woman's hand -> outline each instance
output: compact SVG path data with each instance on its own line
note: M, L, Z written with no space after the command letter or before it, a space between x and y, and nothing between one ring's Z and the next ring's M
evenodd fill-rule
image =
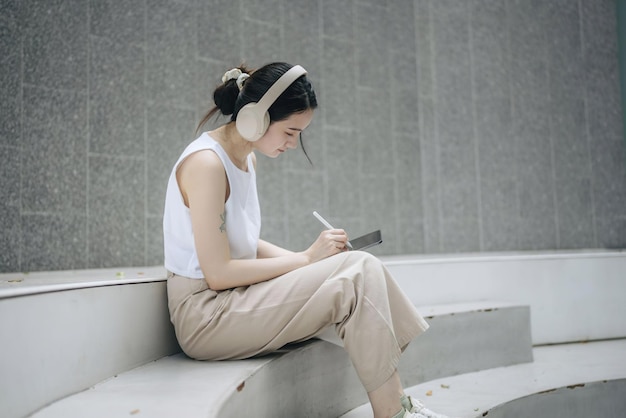
M311 264L315 262L336 254L340 252L347 251L346 244L348 241L347 233L342 229L333 229L322 231L317 239L304 253L309 259Z

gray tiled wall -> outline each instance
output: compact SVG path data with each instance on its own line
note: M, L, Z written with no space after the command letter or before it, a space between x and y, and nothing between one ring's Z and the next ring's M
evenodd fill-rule
M311 211L316 209L355 235L381 227L385 241L376 254L473 252L616 247L626 247L626 171L620 104L615 0L388 0L226 0L106 0L0 0L0 272L160 264L162 259L161 215L167 176L181 149L194 138L195 124L211 104L211 92L224 71L243 60L254 67L278 59L301 64L309 70L321 105L304 141L315 165L309 166L301 152L291 152L275 161L259 156L259 183L265 238L292 249L304 249L321 230Z

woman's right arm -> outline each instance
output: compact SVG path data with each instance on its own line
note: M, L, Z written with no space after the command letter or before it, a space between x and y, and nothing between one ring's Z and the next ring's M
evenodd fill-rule
M194 240L201 268L209 287L214 290L220 290L249 285L271 279L344 250L347 237L344 231L339 229L323 231L313 245L303 252L288 254L272 258L239 260L231 258L225 223L225 203L227 192L227 180L224 168L220 159L213 151L206 150L194 153L181 163L177 173L178 182L185 201L190 210Z

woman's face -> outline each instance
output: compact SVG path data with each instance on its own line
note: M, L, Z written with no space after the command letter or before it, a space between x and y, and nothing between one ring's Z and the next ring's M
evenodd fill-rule
M311 108L303 112L293 114L286 119L271 123L267 131L259 140L254 143L254 148L266 156L273 158L277 157L288 149L293 149L297 148L299 138L302 131L307 128L311 121L314 113Z

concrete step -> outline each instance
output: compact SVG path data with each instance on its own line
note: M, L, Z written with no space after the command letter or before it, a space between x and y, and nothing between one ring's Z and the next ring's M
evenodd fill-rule
M490 368L529 362L533 362L529 307L506 302L478 301L479 302L436 305L419 307L420 311L426 318L430 325L429 330L410 344L402 355L399 368L404 386L445 376L450 376Z
M440 255L413 255L386 257L385 263L400 285L416 306L470 302L478 300L499 300L530 307L533 345L540 345L626 337L626 321L619 321L614 318L626 318L626 306L623 296L626 292L626 250L581 250L576 251L497 253Z
M54 403L35 414L36 418L67 417L126 417L131 414L154 417L169 417L174 416L195 417L252 416L275 417L287 416L328 417L337 416L366 401L366 395L343 348L327 341L315 341L287 348L281 353L262 358L239 361L215 362L199 362L191 360L182 355L171 356L119 375L90 389ZM446 305L421 308L431 324L430 330L408 347L402 360L406 367L405 383L416 384L415 378L436 378L479 368L516 364L532 360L528 308L501 303L478 302L474 304Z
M485 370L423 382L407 389L408 394L423 401L428 408L450 416L463 418L494 417L498 418L511 417L522 418L529 417L580 418L597 417L616 418L625 416L626 406L626 339L534 347L534 362ZM340 418L372 418L370 404L365 404L345 414Z
M405 384L502 365L528 361L533 355L528 351L527 328L519 333L506 332L519 326L530 305L532 344L626 337L626 322L614 319L626 317L626 307L622 296L625 290L626 251L573 251L542 253L383 257L383 260L411 299L433 325L428 333L410 345L401 363ZM0 358L0 416L9 418L25 416L57 400L90 387L110 377L179 351L167 313L165 287L165 270L161 267L77 271L0 274L0 332L3 354ZM313 382L304 384L305 391L291 392L290 396L305 396L309 387L326 394L332 411L364 402L362 392L337 391L335 385L318 386L316 382L325 381L315 370L323 370L343 387L354 380L351 366L328 358L346 356L335 346L324 343L297 348L307 353L303 357L297 353L278 356L294 361L270 361L253 373L247 369L251 364L243 363L244 372L233 371L235 378L243 383L250 372L253 376L245 385L250 389L254 380L273 387L279 378L292 375L290 371L280 372L282 367L293 367ZM237 385L214 388L226 396L215 401L220 405L234 401ZM295 388L304 387L294 377L286 381ZM478 305L480 300L501 301L490 306ZM311 376L298 364L307 364L313 371ZM492 321L500 325L499 332L488 333L494 326ZM512 337L516 343L507 346L505 342ZM503 338L490 341L493 334ZM504 323L516 324L510 329Z
M165 270L161 268L138 269L54 272L0 275L0 333L2 344L2 355L0 359L0 417L23 417L52 402L85 389L107 378L170 354L180 351L173 332L166 306Z

